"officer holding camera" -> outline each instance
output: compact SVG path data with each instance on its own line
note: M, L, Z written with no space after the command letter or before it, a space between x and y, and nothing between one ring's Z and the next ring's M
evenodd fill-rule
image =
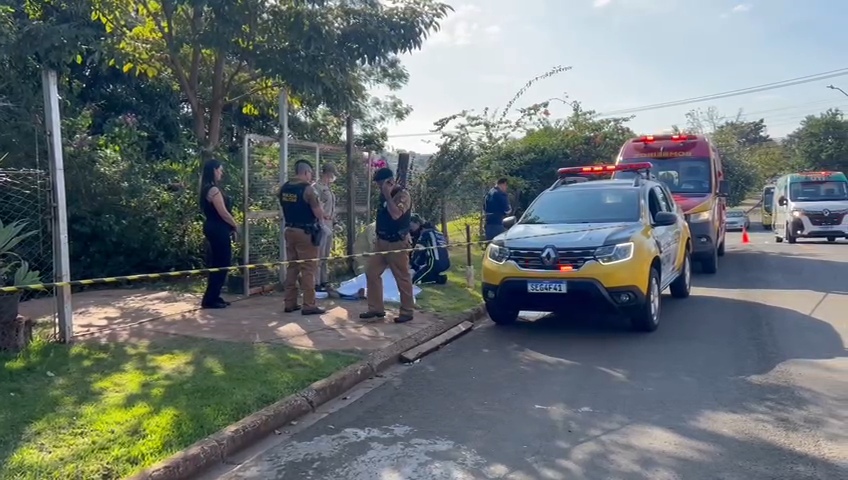
M413 320L414 306L413 287L410 269L410 259L407 251L410 247L411 196L407 190L394 182L394 174L390 168L385 167L376 171L373 178L381 193L376 219L376 239L374 251L376 255L369 257L366 269L368 311L359 315L363 319L382 318L386 316L384 305L382 275L386 268L390 269L396 281L401 301L399 316L394 319L395 323L404 323Z

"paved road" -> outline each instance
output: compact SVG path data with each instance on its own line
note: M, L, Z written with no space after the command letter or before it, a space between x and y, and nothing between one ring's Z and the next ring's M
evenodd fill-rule
M848 244L775 244L768 232L752 232L752 245L732 245L717 276L697 275L692 297L686 300L664 299L663 324L655 334L631 334L616 319L563 320L543 319L511 328L483 327L399 374L350 404L241 465L221 479L434 480L486 479L545 480L572 479L701 479L848 479Z

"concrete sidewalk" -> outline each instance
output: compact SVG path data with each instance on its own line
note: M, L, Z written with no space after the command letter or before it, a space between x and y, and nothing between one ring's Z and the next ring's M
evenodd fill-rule
M376 321L363 321L357 316L366 310L365 302L334 299L319 300L319 305L328 311L322 316L304 316L299 312L283 313L282 294L274 293L246 298L233 297L227 299L234 302L229 308L217 310L198 310L200 299L198 295L149 290L117 289L84 292L73 295L75 337L79 340L120 341L140 341L175 335L196 337L227 341L261 343L279 343L302 349L346 351L366 353L380 349L433 323L437 318L433 313L417 312L415 321L404 324L395 324L389 319L398 312L389 309L387 318ZM46 298L20 303L20 314L38 320L50 319L54 310L53 299Z

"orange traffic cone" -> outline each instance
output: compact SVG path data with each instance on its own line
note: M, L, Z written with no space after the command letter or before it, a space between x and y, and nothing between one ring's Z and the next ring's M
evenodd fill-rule
M750 244L750 239L746 228L743 224L742 233L742 244Z

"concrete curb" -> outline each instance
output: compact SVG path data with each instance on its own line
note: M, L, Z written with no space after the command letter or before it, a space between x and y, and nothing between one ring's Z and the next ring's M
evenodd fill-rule
M372 353L364 359L314 383L305 389L287 397L201 440L163 461L129 478L129 480L187 480L269 435L275 430L312 411L358 384L399 361L400 355L407 350L424 343L466 321L475 322L485 317L485 308L481 305L449 318L440 317L438 321L378 351Z

